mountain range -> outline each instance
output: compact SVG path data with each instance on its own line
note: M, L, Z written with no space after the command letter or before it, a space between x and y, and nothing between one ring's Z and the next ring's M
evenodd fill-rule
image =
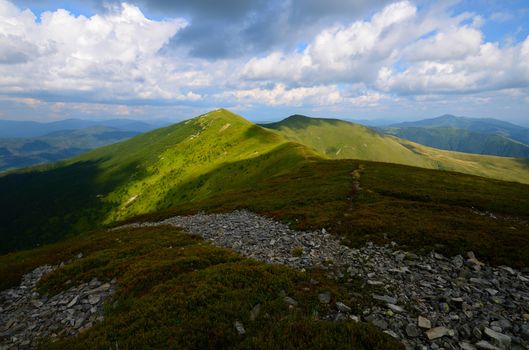
M140 215L162 211L182 205L207 201L216 196L226 197L229 193L254 190L271 179L297 172L301 168L330 159L353 159L400 164L429 169L454 171L497 179L529 183L529 165L527 160L442 151L374 131L366 127L343 121L292 116L279 123L258 126L226 110L220 109L183 122L142 134L128 140L99 148L62 162L30 168L0 176L0 190L3 194L0 211L2 218L0 228L2 250L18 249L49 241L104 225L108 225Z
M380 131L432 147L448 150L470 153L494 155L510 157L529 157L529 129L524 127L503 121L487 118L476 118L458 117L451 115L444 115L439 117L412 122L407 122L390 125L379 129Z
M104 126L95 126L86 128L61 130L40 136L31 137L9 138L0 138L0 172L12 169L57 161L75 156L95 148L120 141L138 135L139 131L125 130Z
M509 295L509 302L518 303L523 276L508 267L494 268L481 262L523 269L529 265L529 184L529 165L526 159L485 156L438 150L345 121L292 116L278 123L257 125L223 108L168 127L159 128L58 162L0 173L0 254L0 279L0 289L4 290L0 319L5 326L0 335L1 344L24 344L35 341L43 330L55 333L59 320L70 336L44 337L39 346L46 349L157 348L296 349L300 348L405 349L403 344L379 328L403 318L413 320L395 329L403 337L417 339L415 315L395 303L411 299L428 284L450 286L437 289L427 305L436 318L440 314L436 308L448 290L456 292L473 291L475 298L485 298L479 310L504 315L508 307L493 300L495 294L475 287L475 281L501 280L498 294ZM443 311L443 321L455 330L464 314L456 318ZM459 273L463 274L453 286L450 277ZM480 261L471 253L466 261L461 255L475 251ZM389 282L398 292L386 290ZM422 339L439 328L431 328ZM451 302L450 310L460 310Z
M42 123L44 122L7 120L0 120L0 138L28 138L41 136L59 131L84 129L94 127L106 127L118 129L124 131L131 131L139 133L151 130L162 125L156 124L151 125L147 123L135 120L125 119L94 120L74 119L66 119L58 121Z

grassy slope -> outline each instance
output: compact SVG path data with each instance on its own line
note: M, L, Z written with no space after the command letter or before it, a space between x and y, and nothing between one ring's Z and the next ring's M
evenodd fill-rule
M316 158L315 154L302 146L290 143L275 133L257 126L225 110L218 110L182 123L140 135L130 140L98 149L67 161L50 166L43 166L0 177L0 191L3 197L0 203L0 226L1 250L28 247L37 243L54 241L69 235L75 234L136 215L156 211L183 203L207 198L213 194L248 186L260 179L275 175ZM206 180L203 174L210 174Z
M268 265L244 258L229 250L211 246L197 237L184 234L172 227L126 229L110 232L97 232L39 249L0 256L0 285L4 287L18 281L13 278L13 273L42 264L71 260L63 267L44 277L38 286L40 292L50 294L96 277L104 281L117 278L117 294L107 303L105 320L79 336L54 343L45 343L41 347L47 349L275 349L404 349L395 340L371 326L350 321L332 322L318 320L318 316L327 313L330 306L318 302L318 292L331 291L334 302L339 300L353 306L356 313L357 297L348 295L344 287L315 271L303 273L281 266ZM247 333L239 337L234 326L235 321L243 322ZM284 300L286 294L299 302L298 306L290 309ZM259 303L262 309L255 320L250 320L250 312ZM77 260L72 256L83 251L83 258ZM310 278L320 280L320 285L310 284Z
M278 131L288 139L304 144L333 159L357 159L402 164L431 169L437 169L455 171L510 181L529 183L529 167L526 161L520 159L466 154L439 150L417 144L409 141L378 133L366 127L339 120L310 118L301 116L292 116L279 123L269 124L264 126Z
M440 149L469 153L495 155L500 156L529 158L529 146L500 135L488 134L473 132L467 130L448 127L404 127L402 128L386 128L382 129L383 132L424 145Z
M505 264L518 267L529 266L529 257L526 253L529 249L529 185L507 182L458 173L432 170L393 164L350 160L319 160L300 167L291 172L261 181L250 187L211 196L207 200L182 204L172 209L142 216L133 220L159 220L172 215L206 211L220 212L244 208L287 222L301 229L317 229L324 227L344 239L344 243L353 246L360 246L367 241L382 243L397 242L407 249L421 253L437 249L448 255L464 254L473 249L480 258L494 264ZM362 190L358 192L354 188L354 177L358 177ZM494 212L497 218L481 214L485 212Z

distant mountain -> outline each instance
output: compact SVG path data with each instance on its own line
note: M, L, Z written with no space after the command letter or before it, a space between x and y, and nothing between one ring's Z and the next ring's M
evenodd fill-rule
M293 115L278 123L262 125L263 127L275 130L288 140L299 143L312 148L324 156L334 159L355 159L402 164L425 168L455 171L459 172L512 181L529 182L525 177L529 175L528 161L516 159L454 152L432 148L403 139L382 133L364 126L336 119L312 118L300 115Z
M380 129L385 133L409 140L428 146L440 149L469 153L493 155L508 157L512 157L529 158L529 146L500 135L474 132L467 130L440 126L438 127L416 127L386 128Z
M0 138L0 172L6 170L29 166L44 163L53 162L72 157L92 149L120 141L137 135L140 132L134 131L125 131L115 128L99 126L86 128L75 130L63 130L54 132L43 136L28 138Z
M270 212L286 210L280 203L276 207L277 198L285 195L282 186L285 175L290 174L301 190L310 185L298 179L315 174L312 165L319 164L324 177L332 177L334 167L339 167L346 193L350 193L352 163L344 160L356 159L410 165L423 168L449 170L498 179L529 183L529 163L518 159L466 154L438 150L374 131L366 127L339 120L315 119L302 116L292 116L279 123L258 126L229 111L220 109L180 123L141 134L130 139L93 150L64 161L0 174L0 252L12 250L52 241L140 215L158 212L179 206L202 202L210 204L213 198L225 200L231 196L272 189L268 202L256 200L254 206L272 205ZM46 140L40 138L38 142L29 142L27 148L36 152L47 148ZM390 170L395 179L379 173L382 182L409 181ZM311 194L295 201L310 201ZM297 218L296 212L290 212L290 218ZM3 153L12 152L3 146ZM500 183L487 179L485 183ZM435 179L441 178L445 173L440 173Z
M367 119L352 119L346 118L342 120L344 120L352 123L364 125L370 127L380 127L392 124L395 122L391 120L381 119L375 119L371 120Z
M447 114L439 117L412 122L406 122L389 125L388 127L395 128L420 127L424 128L441 127L449 127L459 129L467 130L472 132L497 135L529 145L529 129L518 125L496 119L486 118L477 118L459 117Z
M0 138L31 137L42 136L54 132L64 130L76 130L99 126L114 128L124 131L145 132L158 127L158 125L152 125L141 121L125 119L116 119L93 121L94 120L72 119L67 119L59 121L45 123L29 121L0 120Z

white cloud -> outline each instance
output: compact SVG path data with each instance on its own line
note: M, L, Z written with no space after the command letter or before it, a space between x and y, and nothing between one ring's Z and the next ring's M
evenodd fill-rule
M302 87L288 89L282 84L276 84L273 88L269 89L258 88L243 90L237 90L219 94L215 97L220 100L229 99L234 99L243 103L271 105L271 106L284 105L298 106L307 104L314 105L332 105L344 100L336 86L324 86Z
M52 94L90 93L97 99L161 99L196 100L200 96L185 85L189 82L193 86L193 79L178 79L181 75L192 77L176 63L159 55L159 51L177 31L185 27L188 23L182 19L155 21L147 19L138 7L124 3L112 9L108 13L91 17L75 16L62 9L41 14L40 21L28 10L21 11L5 0L0 0L0 93L25 93L45 91Z
M483 18L475 13L452 14L450 7L454 2L440 2L418 7L410 1L399 1L384 7L367 19L330 24L322 30L320 26L309 29L303 50L275 48L258 56L212 60L190 57L186 51L173 46L171 51L164 50L174 35L190 24L185 19L150 20L136 6L123 3L90 17L74 15L64 10L45 12L38 19L30 10L23 10L5 0L0 0L0 100L2 95L19 99L14 101L29 108L43 108L42 101L50 111L57 113L74 110L72 101L88 102L77 107L83 115L102 113L125 115L140 111L135 107L124 108L131 100L136 104L154 104L161 100L170 104L187 105L188 110L210 106L212 101L222 104L266 106L325 107L347 111L351 108L370 108L408 103L425 103L448 104L453 101L494 103L494 93L517 90L516 101L527 103L529 79L529 37L522 41L507 44L488 41L480 26L486 21L501 20L501 15ZM465 99L453 96L476 94ZM109 107L105 109L102 101L109 101ZM476 95L490 93L485 99Z

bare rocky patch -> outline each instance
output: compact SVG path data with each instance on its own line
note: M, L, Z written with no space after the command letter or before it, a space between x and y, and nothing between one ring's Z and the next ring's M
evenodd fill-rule
M345 246L325 230L306 232L291 230L285 225L246 211L236 211L228 214L201 214L175 217L154 223L133 224L129 226L174 225L201 236L219 246L231 248L245 256L269 263L284 264L298 269L317 268L326 269L330 277L350 282L353 278L362 280L365 286L378 291L370 296L372 303L359 314L354 314L350 307L338 301L333 304L336 319L350 319L372 323L388 334L403 341L408 349L529 349L529 275L506 266L493 267L480 262L474 253L469 252L468 256L447 257L437 252L424 256L419 256L402 250L395 244L380 246L369 243L359 249L353 249ZM324 293L320 297L321 303L331 303L332 296ZM352 295L359 290L350 290Z

